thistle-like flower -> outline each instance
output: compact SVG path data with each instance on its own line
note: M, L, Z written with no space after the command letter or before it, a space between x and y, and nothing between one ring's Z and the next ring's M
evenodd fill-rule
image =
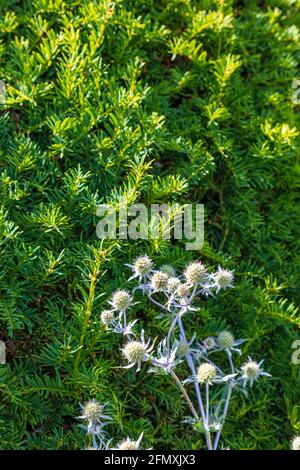
M101 314L101 320L102 324L108 327L113 323L114 319L114 312L110 310L103 310Z
M190 285L194 285L204 280L206 276L206 269L204 265L200 262L191 262L186 268L184 272L184 276L186 280L186 282Z
M291 449L294 450L300 450L300 435L297 435L296 437L295 435L291 442Z
M196 375L196 379L200 385L206 384L211 385L216 381L217 377L217 370L215 366L213 364L209 363L203 363L197 368Z
M108 424L103 421L107 420L111 420L112 418L102 412L107 404L101 405L97 400L93 399L80 406L82 410L82 414L77 418L86 420L88 422L87 426L83 426L87 431L88 434L95 434L99 437L100 441L105 434L105 432L103 429L106 424Z
M231 350L234 345L234 341L235 343L234 337L231 332L227 331L222 331L218 336L218 343L221 349L227 349Z
M227 289L225 288L233 287L232 282L233 284L234 277L233 273L229 270L223 269L219 266L218 271L211 276L213 280L213 285L216 289L218 293L221 289Z
M135 441L131 439L128 437L124 440L120 442L117 446L116 450L123 450L127 451L134 450L138 450L140 449L140 445L143 435L143 433L142 432L137 441Z
M241 350L236 347L240 345L246 340L243 339L239 340L235 340L235 339L232 333L228 331L224 331L220 332L217 339L217 343L219 347L220 350L226 350L230 355L232 350L241 354Z
M128 292L124 290L117 290L113 295L111 301L108 302L113 306L113 310L120 311L124 311L128 309L129 307L133 305L132 300L132 298Z
M186 299L189 297L191 288L189 284L187 283L181 283L177 288L175 294L177 298L178 296L179 302L184 299Z
M167 286L167 291L172 294L174 293L181 284L181 282L179 278L175 277L171 277L168 279Z
M212 350L212 349L216 348L217 343L213 337L207 337L203 342L203 347L205 350L206 351Z
M106 405L102 405L96 400L94 399L87 402L83 405L80 405L82 409L82 415L78 418L97 422L101 422L102 419L112 419L108 416L103 414L103 410Z
M121 350L126 358L129 364L123 368L130 368L137 364L137 371L141 370L141 364L149 359L149 353L153 350L153 345L150 346L151 339L146 343L144 339L144 332L142 329L141 337L140 341L136 340L130 341Z
M140 280L149 274L151 271L153 264L152 260L146 255L144 255L137 258L136 258L133 264L134 265L127 264L127 266L131 267L134 273L130 278L129 280L131 280L138 277L139 279Z
M166 290L168 282L169 276L165 273L161 271L156 271L152 276L150 283L151 288L153 291L154 292L161 292L165 290Z
M263 360L259 362L259 363L253 360L249 357L247 362L242 365L241 369L242 375L241 377L244 383L243 384L244 388L247 384L249 380L250 384L250 387L252 387L254 382L257 381L260 376L268 376L270 377L271 375L263 371L261 367Z

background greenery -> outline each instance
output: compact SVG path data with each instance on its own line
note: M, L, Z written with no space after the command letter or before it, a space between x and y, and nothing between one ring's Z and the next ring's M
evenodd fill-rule
M75 418L80 414L79 404L91 398L107 401L115 423L109 427L116 440L145 432L144 447L171 449L202 449L204 438L180 420L188 412L175 386L168 379L148 374L145 367L140 373L115 368L122 363L120 337L104 331L99 318L109 296L117 287L125 287L129 272L123 263L130 262L139 254L146 252L159 264L169 262L180 268L191 259L200 259L213 269L219 264L236 272L235 288L203 303L201 312L186 316L187 330L198 335L214 334L228 326L237 337L250 338L243 351L259 360L265 357L265 368L274 378L260 381L247 398L239 394L234 397L222 442L233 449L287 449L292 435L300 430L300 366L291 365L292 341L299 339L300 316L295 306L299 300L299 135L300 108L292 101L292 81L299 77L300 0L202 0L145 0L108 2L97 0L2 0L0 24L0 76L7 88L6 102L1 105L0 146L0 337L7 346L7 364L0 366L0 448L5 449L76 449L89 444ZM162 240L109 242L101 245L95 234L97 204L116 201L121 195L129 202L204 202L206 215L206 243L199 252L186 252L182 243ZM158 310L141 298L133 313L152 336L163 335L165 320L154 320Z

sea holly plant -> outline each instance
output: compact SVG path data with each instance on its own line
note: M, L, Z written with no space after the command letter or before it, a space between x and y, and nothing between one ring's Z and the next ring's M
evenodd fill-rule
M150 366L149 373L163 373L171 376L181 392L191 413L184 421L205 434L206 443L208 450L217 450L220 445L220 440L233 391L250 387L262 376L271 376L263 370L263 360L257 361L249 357L239 369L234 366L234 358L236 354L242 355L240 347L247 339L236 340L231 331L221 331L207 338L197 338L195 334L188 339L185 329L185 317L198 311L197 302L201 297L204 301L208 296L216 296L223 290L233 287L234 277L233 272L220 267L212 274L202 262L196 261L187 265L182 274L178 275L172 266L165 265L159 269L155 269L153 262L146 254L137 258L132 265L127 265L133 272L128 281L136 280L137 284L131 292L127 290L117 290L108 302L111 309L102 311L101 320L106 328L124 337L124 343L121 351L127 364L123 368L135 368L138 373L147 362ZM129 318L129 311L135 304L134 295L139 289L159 310L158 317L165 316L169 319L169 329L157 345L147 338L143 329L139 333L137 329L137 319ZM222 353L228 361L228 370L224 371L217 362L217 353ZM185 378L182 380L176 370L180 364L180 371L185 363ZM195 401L191 397L191 386L195 391ZM215 391L221 387L221 394L216 395ZM103 426L101 425L98 432L100 437ZM98 430L95 423L94 429Z

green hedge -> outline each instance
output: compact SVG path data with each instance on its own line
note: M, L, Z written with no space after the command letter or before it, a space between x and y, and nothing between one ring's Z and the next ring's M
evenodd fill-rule
M108 402L114 422L109 428L116 439L144 432L144 447L172 449L202 449L204 438L181 421L188 412L175 386L166 378L116 368L121 364L120 338L104 330L99 317L111 292L125 286L130 273L124 265L146 251L158 264L171 263L181 269L190 259L199 259L214 268L219 264L235 272L235 288L207 301L198 313L191 313L185 318L191 335L214 334L227 326L237 337L250 338L244 348L245 354L265 361L265 368L274 377L257 385L247 399L239 394L234 398L224 434L224 445L234 449L287 449L293 434L300 431L300 366L291 364L292 342L299 338L300 315L296 308L299 297L299 137L300 107L294 101L292 84L299 76L300 0L202 0L138 0L134 1L68 0L1 0L0 35L0 77L6 85L6 97L0 108L0 337L7 345L7 365L0 365L0 449L80 449L89 443L77 423L81 402L93 398ZM205 203L205 243L200 251L185 251L184 243L164 240L134 241L111 240L101 244L96 235L96 208L99 203L117 201L122 195L128 203L186 202ZM166 320L156 320L157 310L141 297L134 313L152 336L164 334Z

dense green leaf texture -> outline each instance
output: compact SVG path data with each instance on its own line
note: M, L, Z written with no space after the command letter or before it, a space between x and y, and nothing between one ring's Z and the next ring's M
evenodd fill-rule
M300 315L296 307L299 297L299 138L300 106L293 101L293 81L300 78L300 0L144 0L111 2L102 0L1 0L0 35L0 78L6 84L6 98L0 110L0 337L7 345L7 365L0 365L0 449L80 449L89 443L75 418L80 414L79 404L93 398L109 403L109 411L115 420L108 428L115 438L136 437L144 430L144 446L163 449L203 449L203 436L181 421L188 412L179 392L169 378L120 369L122 339L104 330L99 318L110 294L117 288L124 288L130 273L124 265L146 251L158 265L169 262L180 268L190 259L198 259L215 269L218 264L235 272L235 288L203 303L200 312L191 312L185 319L190 336L215 334L227 326L238 338L249 338L244 348L245 355L261 360L273 379L261 381L248 396L234 395L222 442L233 449L287 449L292 435L300 430L300 367L291 363L293 341L299 339ZM117 202L121 196L129 203L190 202L205 203L205 246L199 251L186 251L183 243L169 240L99 242L96 235L96 206L102 202ZM156 320L157 310L138 295L134 314L152 337L163 335L167 319Z

